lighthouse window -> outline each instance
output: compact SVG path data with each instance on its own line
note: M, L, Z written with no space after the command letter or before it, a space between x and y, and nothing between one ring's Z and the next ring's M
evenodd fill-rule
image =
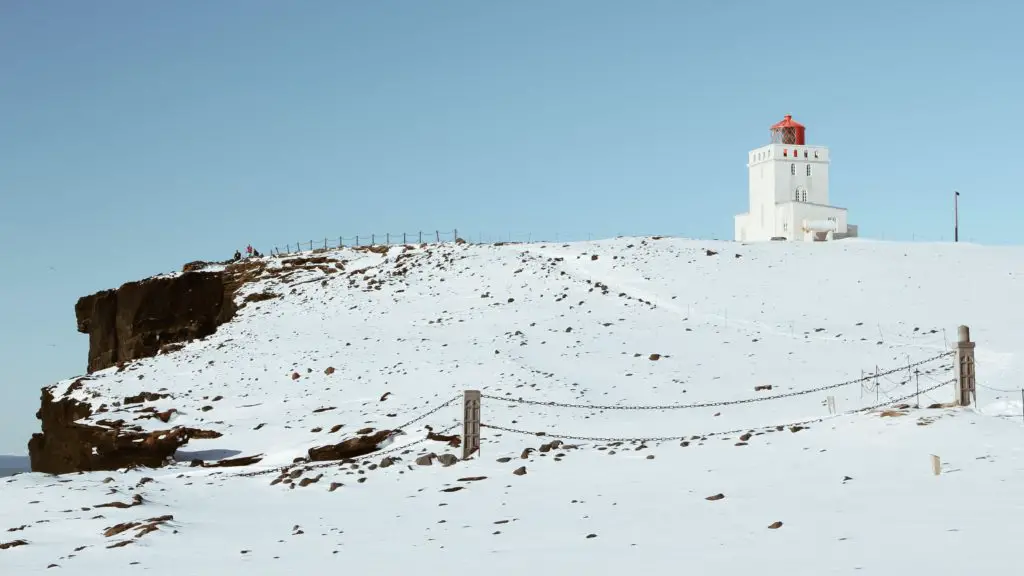
M808 164L806 166L806 176L811 176L811 166L812 165Z
M814 158L817 159L818 157L818 151L815 151L814 154Z
M806 191L802 191L801 196L801 201L803 202L807 202L807 195Z
M791 164L791 175L795 175L795 164Z
M808 152L805 150L803 154L804 158L807 158L808 156Z
M800 191L798 190L796 191L795 192L795 196L794 200L798 202L800 201Z

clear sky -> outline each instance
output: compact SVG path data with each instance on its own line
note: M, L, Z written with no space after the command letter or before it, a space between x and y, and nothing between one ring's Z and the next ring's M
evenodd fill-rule
M40 386L85 371L87 336L76 333L73 306L77 297L202 259L221 259L250 242L260 249L327 237L458 229L468 239L582 238L630 234L665 234L731 239L734 213L746 211L746 152L767 142L769 126L789 113L808 127L808 143L831 146L831 202L848 208L863 237L951 241L953 189L961 190L961 238L989 244L1014 243L1024 207L1020 170L1024 156L1023 7L1017 2L873 2L523 0L517 1L176 0L168 3L121 0L3 0L0 4L0 242L6 256L0 275L0 453L20 454L34 429Z

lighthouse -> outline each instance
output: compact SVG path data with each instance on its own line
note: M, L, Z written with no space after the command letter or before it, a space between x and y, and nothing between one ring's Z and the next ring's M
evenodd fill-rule
M806 128L788 115L770 128L771 143L748 152L749 206L747 213L735 215L735 241L752 242L775 240L806 241L821 241L857 236L856 227L847 223L847 209L829 205L829 151L827 147L810 145L805 143Z

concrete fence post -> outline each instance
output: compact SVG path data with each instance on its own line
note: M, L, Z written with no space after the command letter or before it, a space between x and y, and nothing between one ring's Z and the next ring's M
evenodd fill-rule
M480 449L480 426L481 404L481 394L479 390L464 390L464 411L463 444L462 442L463 452L462 459L465 460Z
M969 326L961 325L958 329L958 341L956 345L957 385L957 406L970 406L973 397L976 402L976 371L974 350L976 344L970 340Z

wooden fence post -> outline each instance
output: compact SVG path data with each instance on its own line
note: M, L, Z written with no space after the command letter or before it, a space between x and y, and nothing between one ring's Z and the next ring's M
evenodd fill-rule
M468 459L474 453L479 451L480 447L480 425L481 403L481 394L479 390L465 390L464 395L464 406L463 451L462 460Z
M957 376L958 391L956 403L960 406L970 406L972 397L976 400L975 377L976 379L974 350L976 344L970 340L969 326L961 325L958 329L958 338L956 354Z
M386 245L389 246L390 246L390 233L386 233Z
M375 244L375 233L373 234L371 234L371 241L370 246L374 246Z
M439 235L439 231L435 230L436 242L439 243L440 243Z
M407 244L406 237L406 233L403 232L402 236L403 238L403 245Z
M343 236L339 236L339 246L340 248L344 248L344 241Z

